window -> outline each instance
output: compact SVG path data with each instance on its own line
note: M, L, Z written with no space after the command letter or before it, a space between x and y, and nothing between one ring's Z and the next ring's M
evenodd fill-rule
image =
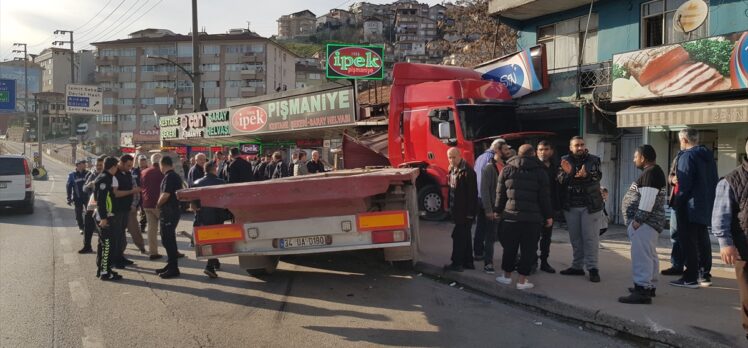
M134 105L134 99L132 98L118 98L117 100L117 104L122 105Z
M658 0L644 3L641 6L641 47L643 48L668 44L672 44L694 39L703 38L708 36L708 28L707 21L689 35L676 30L676 25L674 16L676 10L687 0Z
M215 88L219 87L219 81L201 81L200 85L201 85L202 88Z
M203 54L219 54L220 52L220 46L218 45L209 45L205 44L207 45L203 45L202 50L203 48Z
M106 105L113 105L114 103L114 98L112 97L104 97L103 100L103 104Z
M581 44L584 40L585 30L587 26L587 16L579 17L538 28L537 39L538 44L545 44L549 70L556 70L565 68L574 67L578 64L578 60L584 49L584 55L582 64L591 64L597 62L598 40L597 41L598 19L598 15L594 12L589 20L589 30L587 34L587 39L583 48Z
M462 105L459 110L459 119L462 132L465 139L472 140L480 139L500 134L514 133L520 130L518 121L513 107L509 105ZM501 117L495 117L495 115L501 115Z
M192 57L192 44L190 43L179 43L177 49L177 56L180 57Z
M190 97L181 97L183 98L179 98L179 103L183 105L192 105L192 98Z
M136 72L136 66L132 65L124 65L119 67L119 71L121 72L134 73Z
M244 81L240 80L229 80L225 81L225 86L228 87L242 87L245 85Z
M190 81L184 80L180 80L178 81L177 82L177 91L180 92L187 92L192 91L192 82Z
M119 83L119 88L124 89L136 89L136 82L123 82Z
M211 72L220 71L220 65L218 64L202 64L201 67L202 72Z
M174 99L172 98L174 97L155 97L155 104L158 105L168 105L173 104Z
M154 105L155 103L155 99L153 98L141 98L140 100L140 104L145 105Z
M114 119L113 115L109 114L104 114L100 115L97 115L96 118L97 122L104 124L109 124L113 123Z
M134 48L123 48L121 49L120 49L118 54L119 56L128 57L132 57L136 56L136 49Z
M206 103L209 105L219 105L220 103L220 98L206 98Z
M309 73L308 78L308 79L313 80L320 80L321 78L321 74L317 73Z

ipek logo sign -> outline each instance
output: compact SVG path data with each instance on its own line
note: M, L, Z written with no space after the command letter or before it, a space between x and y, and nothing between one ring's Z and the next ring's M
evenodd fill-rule
M327 44L327 78L332 79L380 80L384 78L384 46L368 46L345 44Z

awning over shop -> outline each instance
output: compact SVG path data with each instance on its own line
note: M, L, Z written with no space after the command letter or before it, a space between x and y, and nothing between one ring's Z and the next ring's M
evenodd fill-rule
M716 124L748 122L748 99L734 100L694 103L660 105L654 106L634 106L621 111L617 112L617 128L683 125Z

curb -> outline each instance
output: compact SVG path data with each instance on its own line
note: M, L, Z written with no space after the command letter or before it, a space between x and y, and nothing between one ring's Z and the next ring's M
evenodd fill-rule
M425 274L459 283L467 288L509 303L523 306L550 316L572 321L582 324L586 328L633 341L638 341L649 346L690 347L698 348L709 347L730 347L710 340L675 333L669 330L657 331L650 327L634 321L602 312L565 303L549 297L529 292L516 290L469 273L445 272L442 267L418 261L414 266L415 270Z

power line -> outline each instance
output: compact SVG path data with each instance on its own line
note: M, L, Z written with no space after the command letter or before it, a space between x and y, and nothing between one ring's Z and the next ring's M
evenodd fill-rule
M106 29L101 32L97 35L83 40L90 42L95 42L99 41L104 37L110 34L118 28L119 28L124 24L150 2L152 0L147 0L144 2L136 9L133 12L129 13L131 9L142 0L136 0L132 6L120 17L120 19L114 22Z
M123 31L124 31L130 27L134 24L138 22L141 18L147 14L162 2L164 0L160 0L134 20L130 22L127 26L119 30L118 32L114 33L115 36ZM88 48L93 48L93 46L89 44L85 47ZM105 40L109 40L111 36L109 37L103 39Z
M85 34L89 32L90 32L98 27L102 24L116 12L121 6L125 1L126 0L122 0L111 12L98 23L94 26L79 33L77 34L80 35Z
M96 18L113 0L109 0L99 11L86 22L82 25L72 30L73 31L77 31L83 28L84 27Z

